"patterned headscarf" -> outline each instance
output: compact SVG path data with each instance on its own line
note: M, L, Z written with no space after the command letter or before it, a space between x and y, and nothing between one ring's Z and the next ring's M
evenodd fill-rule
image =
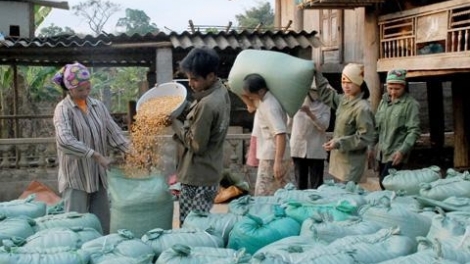
M64 84L68 90L77 88L79 86L90 82L90 74L87 68L83 65L77 62L73 64L68 64L61 68L54 76L52 80L55 83L59 85Z

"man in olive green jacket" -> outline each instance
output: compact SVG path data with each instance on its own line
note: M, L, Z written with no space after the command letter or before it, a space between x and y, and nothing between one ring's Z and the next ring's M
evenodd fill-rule
M378 135L378 143L376 149L376 158L379 163L379 180L381 188L384 189L382 183L390 168L401 169L403 165L408 159L412 149L420 135L419 104L409 93L407 84L405 79L406 75L406 70L399 69L389 71L387 77L387 91L383 96L380 102L375 116L376 120L376 127Z
M183 146L184 150L177 169L177 177L182 186L179 198L180 212L180 227L189 212L194 211L209 212L212 207L222 175L223 163L223 148L230 121L230 98L226 88L216 74L220 58L214 50L206 48L194 48L181 63L180 67L186 74L189 80L189 84L194 93L194 100L190 107L184 123L178 120L172 121L172 127L175 133L174 139Z

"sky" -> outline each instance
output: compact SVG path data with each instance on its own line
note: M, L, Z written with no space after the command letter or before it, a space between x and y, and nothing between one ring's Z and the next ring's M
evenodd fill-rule
M115 25L118 19L125 16L125 9L127 8L143 10L151 19L151 22L155 23L160 30L166 33L172 31L181 32L187 30L189 25L188 21L192 20L195 25L223 26L227 26L231 20L233 26L238 25L235 16L241 14L245 14L245 11L269 1L274 10L274 0L108 0L120 5L122 10L114 14L107 23L104 29L107 33L116 33ZM91 34L92 33L84 19L75 15L71 7L87 0L68 0L70 10L54 9L51 12L39 28L46 27L52 24L63 28L68 27L72 28L75 32Z

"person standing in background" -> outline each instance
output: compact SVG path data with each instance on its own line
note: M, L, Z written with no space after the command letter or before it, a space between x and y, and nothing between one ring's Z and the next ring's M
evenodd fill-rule
M123 136L121 128L115 123L104 104L99 100L89 97L91 89L90 74L87 68L80 63L66 64L53 78L53 82L59 85L68 95L55 107L53 119L57 148L59 168L58 176L59 190L65 203L65 212L94 213L100 221L104 234L108 234L110 217L109 200L107 194L107 170L111 160L107 157L109 146L126 153L129 148L129 140Z
M315 81L318 91L319 99L327 105L336 110L336 117L333 138L323 145L326 151L331 151L329 165L329 173L339 181L342 182L354 181L357 185L365 171L368 148L375 140L375 120L369 103L367 100L370 94L367 86L364 80L364 66L360 64L350 63L343 69L341 81L342 89L344 93L340 94L330 86L328 81L319 70L316 70L315 77Z
M290 142L291 154L293 160L296 180L298 185L298 189L302 190L307 189L315 189L323 184L324 161L327 157L327 153L322 147L326 140L326 133L330 120L330 108L319 100L316 91L310 90L303 103L300 109L291 120L292 126Z
M185 73L189 81L189 85L193 91L194 100L189 107L189 111L183 123L177 119L171 121L172 128L175 133L173 139L184 148L177 170L177 177L182 186L179 199L180 211L180 226L182 226L187 215L191 211L210 212L217 194L220 181L223 176L223 147L230 123L230 109L231 103L227 89L217 75L219 64L219 56L214 50L206 47L200 47L190 51L180 64L181 71Z
M290 182L294 182L291 178L290 171L291 163L289 142L287 134L287 114L281 106L279 102L269 90L265 80L261 75L255 73L245 76L243 84L243 95L252 101L259 103L255 116L255 120L253 130L256 136L256 156L259 161L255 189L255 196L268 196L273 195L276 190L283 187Z
M406 70L402 69L396 69L388 72L386 80L387 85L386 90L380 102L375 116L377 132L378 135L377 140L376 153L375 157L379 165L379 179L380 187L384 189L382 183L390 168L400 170L408 159L411 151L420 135L419 104L409 93L408 85L406 81Z
M256 112L257 106L258 108L259 101L254 101L249 99L246 95L242 95L241 98L247 107L247 111L251 114L254 113L253 124L248 151L246 157L246 163L247 165L252 167L256 167L259 165L259 161L256 157L256 137L258 130L257 120L258 118Z

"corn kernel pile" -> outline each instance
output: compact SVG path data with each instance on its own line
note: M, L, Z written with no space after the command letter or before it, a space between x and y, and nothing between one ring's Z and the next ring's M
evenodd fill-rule
M132 149L131 153L126 156L125 163L123 168L127 176L135 178L145 176L147 176L154 167L158 166L160 157L159 152L159 147L161 144L161 140L158 136L164 133L167 116L171 114L181 102L185 99L181 96L163 96L161 97L153 98L142 103L135 117L135 121L130 130L130 137Z

